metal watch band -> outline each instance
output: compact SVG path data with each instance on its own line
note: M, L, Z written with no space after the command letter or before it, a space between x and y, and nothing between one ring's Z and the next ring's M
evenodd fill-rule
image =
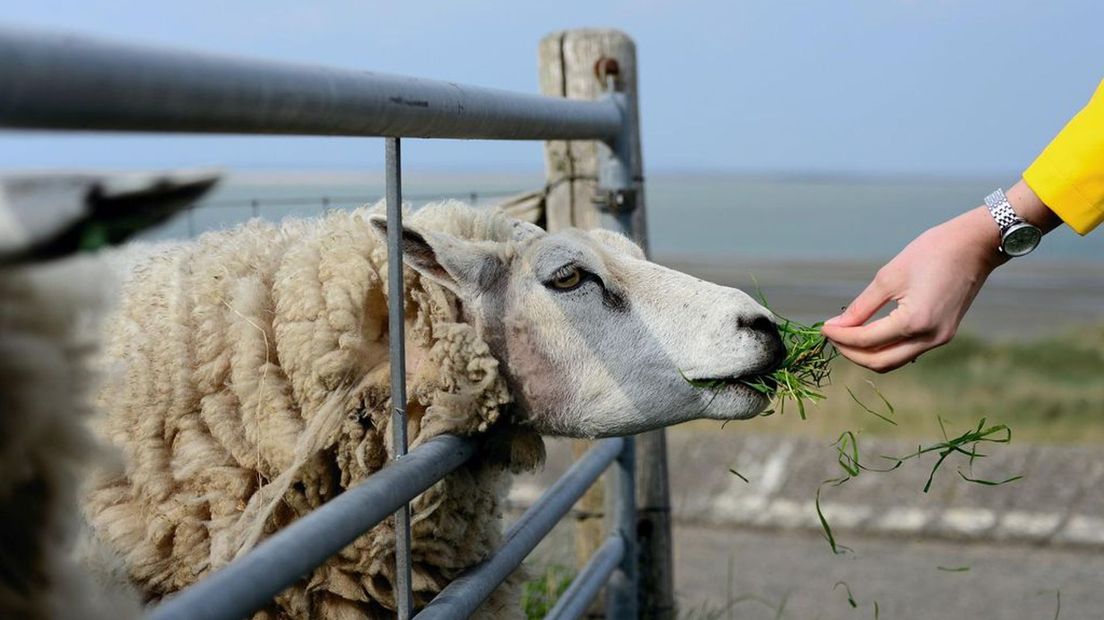
M986 197L984 201L991 215L996 221L1001 233L1014 224L1023 221L1016 213L1007 199L1002 189L997 189Z

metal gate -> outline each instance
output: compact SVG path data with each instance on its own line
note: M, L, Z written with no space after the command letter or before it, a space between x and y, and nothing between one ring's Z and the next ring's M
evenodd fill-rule
M80 131L87 130L245 134L372 136L385 138L393 440L397 455L393 462L361 483L262 542L253 551L161 603L149 615L157 620L246 617L388 516L395 515L399 617L405 620L411 616L409 501L471 458L478 448L475 439L441 435L407 454L401 228L401 137L513 140L599 140L599 190L610 205L619 205L635 196L629 145L636 125L628 121L623 94L611 90L599 101L577 101L384 74L278 63L133 46L85 38L0 29L0 127ZM620 619L638 617L633 437L601 440L506 531L501 548L446 587L417 618L461 618L469 616L520 563L611 463L616 473L613 531L549 614L554 618L579 618L602 586L607 587L606 616Z

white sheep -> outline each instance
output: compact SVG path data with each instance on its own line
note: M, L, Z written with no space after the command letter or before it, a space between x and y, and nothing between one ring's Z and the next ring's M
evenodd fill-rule
M274 225L256 221L173 247L137 265L107 332L107 380L100 402L105 414L96 429L124 452L126 472L99 475L84 501L84 512L99 544L119 553L131 580L153 601L183 588L250 549L261 537L289 523L380 469L392 455L390 440L385 224L375 208ZM544 455L540 434L595 437L633 433L698 417L747 418L765 407L765 397L737 382L707 393L685 380L745 378L770 371L783 352L769 313L740 291L713 285L648 262L629 240L605 231L549 233L499 214L448 202L413 213L404 229L409 434L413 448L440 433L488 436L480 455L413 501L413 591L420 607L463 571L484 558L500 543L500 511L509 472L537 467ZM389 519L368 532L301 582L282 593L258 617L387 617L395 607L393 529ZM480 610L492 618L519 614L516 583L508 580Z
M97 323L108 296L102 286L110 273L97 259L77 258L47 264L8 266L0 269L0 507L0 618L105 619L137 618L140 612L139 596L113 575L91 574L77 564L77 556L111 553L106 549L79 549L78 486L89 465L104 462L105 454L88 433L85 422L92 413L89 394L96 379L89 362L97 350ZM113 560L101 554L96 563L108 567Z

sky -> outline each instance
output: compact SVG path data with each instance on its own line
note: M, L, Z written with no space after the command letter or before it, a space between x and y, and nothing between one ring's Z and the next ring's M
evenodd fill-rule
M555 30L587 26L620 28L634 37L638 48L644 156L646 171L968 176L1019 173L1084 103L1104 76L1104 9L1099 0L738 0L706 2L654 0L530 2L448 1L394 2L189 0L185 3L120 0L9 0L0 7L0 25L86 33L130 41L411 75L528 92L537 91L536 46L541 37ZM357 138L213 137L30 134L0 133L0 169L93 168L148 168L207 165L256 169L357 169L382 165L382 140ZM532 171L543 166L540 145L529 143L410 140L404 145L404 166L422 170Z

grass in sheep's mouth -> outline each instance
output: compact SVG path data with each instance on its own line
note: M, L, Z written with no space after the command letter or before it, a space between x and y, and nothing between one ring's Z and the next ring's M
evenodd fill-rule
M778 329L787 353L779 368L770 373L739 378L690 379L679 370L680 375L690 385L701 389L717 390L727 385L741 384L772 399L773 406L759 415L783 414L788 402L793 403L802 419L806 419L806 406L825 399L822 389L829 382L831 361L837 357L838 353L821 333L822 321L807 326L782 317Z
M782 321L777 327L786 349L786 356L780 367L770 374L743 381L745 385L773 399L774 407L760 415L772 415L776 410L780 414L784 413L787 401L792 401L797 408L801 418L806 420L806 403L815 403L825 398L822 389L829 381L831 361L839 354L821 333L822 321L807 326L781 317Z

